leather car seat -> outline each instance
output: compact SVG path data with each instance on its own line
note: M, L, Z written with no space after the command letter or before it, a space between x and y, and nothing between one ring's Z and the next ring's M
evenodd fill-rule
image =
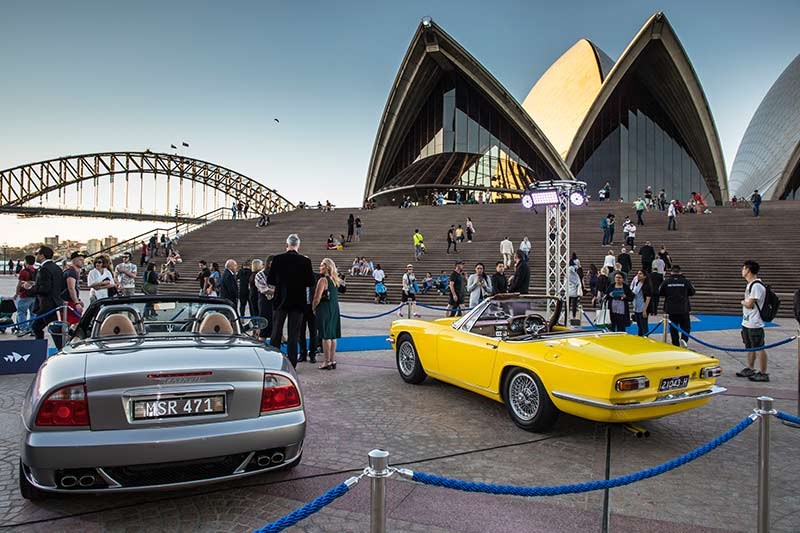
M111 314L104 319L100 327L99 332L99 337L129 336L136 335L137 333L133 323L128 317L122 314Z
M230 320L220 313L208 313L203 319L198 329L199 334L220 334L233 335L233 328L230 322Z

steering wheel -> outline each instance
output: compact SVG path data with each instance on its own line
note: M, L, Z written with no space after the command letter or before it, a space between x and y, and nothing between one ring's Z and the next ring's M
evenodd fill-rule
M524 322L524 329L526 333L536 336L546 333L548 328L547 323L544 317L538 314L526 315Z

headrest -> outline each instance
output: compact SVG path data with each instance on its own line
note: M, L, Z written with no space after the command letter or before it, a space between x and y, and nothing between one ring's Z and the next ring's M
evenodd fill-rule
M111 314L104 319L101 325L99 332L99 337L129 336L138 334L137 333L132 321L126 316L122 314Z
M220 334L233 335L233 328L229 320L223 314L214 312L206 314L198 329L198 334Z

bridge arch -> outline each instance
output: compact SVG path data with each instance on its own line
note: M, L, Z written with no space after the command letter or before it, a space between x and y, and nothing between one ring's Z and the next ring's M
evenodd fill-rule
M141 152L105 152L67 156L18 166L0 171L0 208L6 211L15 207L22 208L29 202L53 192L87 181L107 177L113 180L115 176L148 176L186 179L218 191L249 204L252 213L267 213L283 212L293 209L294 205L274 190L234 170L206 161L179 155L145 151ZM167 195L167 207L171 205Z

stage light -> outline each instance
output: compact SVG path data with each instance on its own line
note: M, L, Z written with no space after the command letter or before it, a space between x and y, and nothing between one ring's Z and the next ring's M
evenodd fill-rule
M570 194L570 200L573 205L578 206L582 206L585 202L585 195L578 191L575 191Z
M522 204L524 208L529 209L533 207L533 201L530 195L526 194L522 196Z
M560 203L559 197L559 193L557 189L539 189L541 190L536 190L529 193L533 206L548 205L556 205Z

